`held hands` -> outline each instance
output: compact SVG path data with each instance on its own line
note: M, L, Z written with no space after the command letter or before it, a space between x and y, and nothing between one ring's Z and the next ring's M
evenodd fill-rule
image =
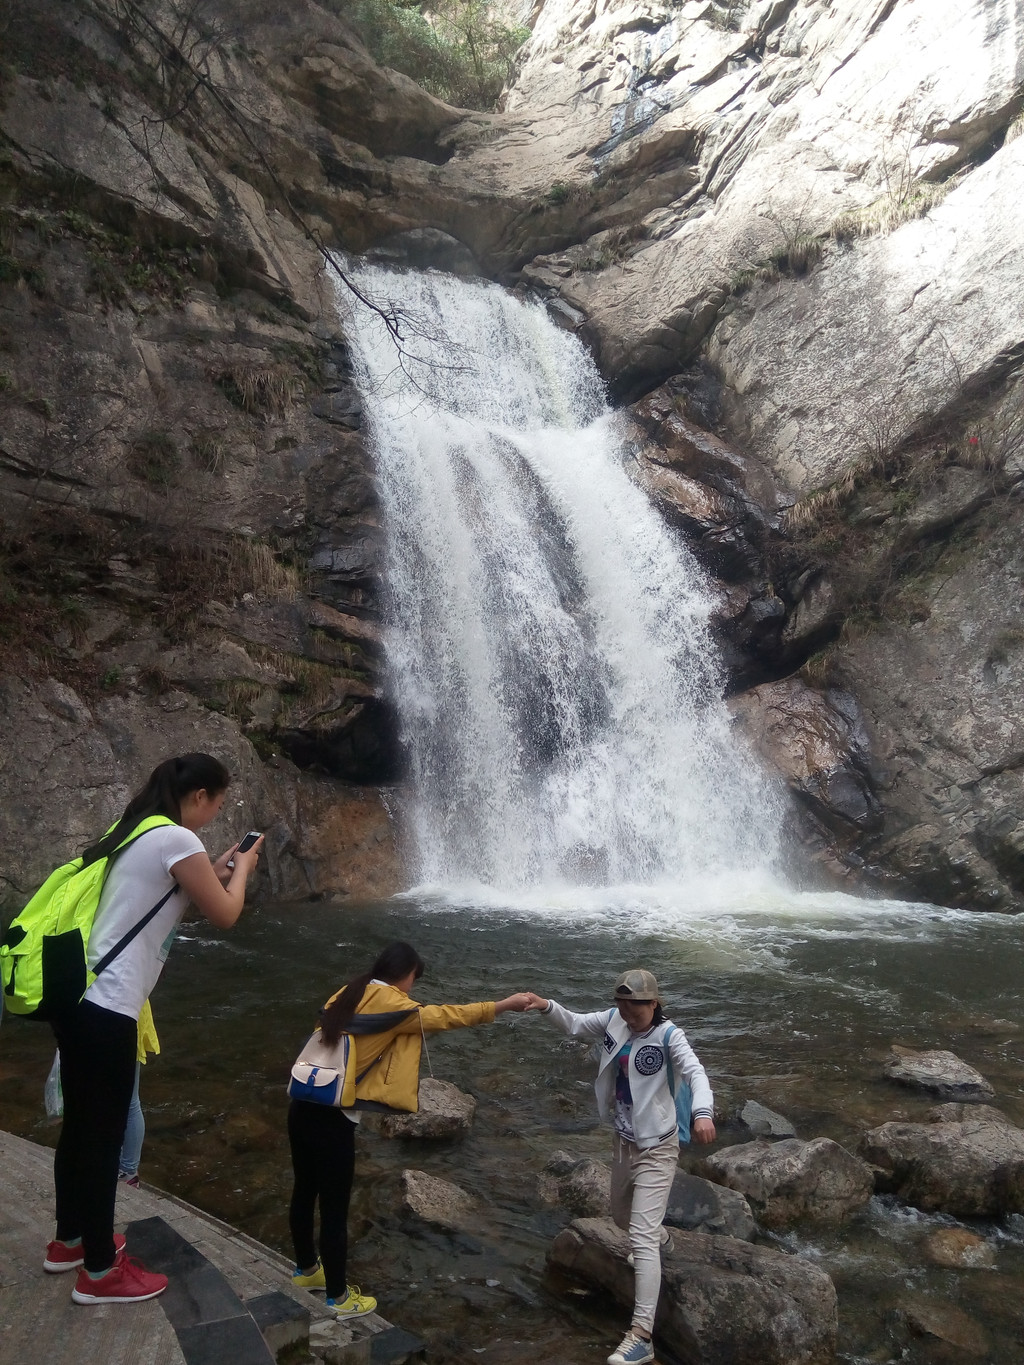
M700 1117L693 1122L692 1128L693 1136L697 1142L706 1145L714 1141L716 1136L716 1130L712 1119Z
M526 1012L546 1009L548 1002L534 992L519 992L495 1004L495 1015L508 1011L517 1012Z
M495 1016L499 1015L505 1012L524 1012L531 1008L531 994L527 992L519 992L495 1003Z

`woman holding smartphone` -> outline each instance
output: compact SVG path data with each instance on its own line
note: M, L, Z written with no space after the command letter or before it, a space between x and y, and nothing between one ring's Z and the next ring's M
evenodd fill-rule
M162 762L128 804L118 822L82 855L83 867L107 856L108 870L88 943L87 961L93 972L113 950L117 953L99 972L80 1002L51 1020L61 1057L64 1118L54 1162L57 1228L46 1254L44 1269L53 1274L78 1269L72 1297L79 1304L123 1303L153 1298L167 1287L167 1277L149 1272L124 1252L124 1239L113 1232L119 1156L134 1084L139 1016L157 981L186 906L192 902L203 916L220 928L232 927L243 909L247 881L257 864L261 841L258 836L247 851L235 844L213 863L197 834L219 814L231 776L226 767L210 754L190 753ZM156 912L126 944L125 939L152 910ZM139 825L155 816L160 822L139 833Z

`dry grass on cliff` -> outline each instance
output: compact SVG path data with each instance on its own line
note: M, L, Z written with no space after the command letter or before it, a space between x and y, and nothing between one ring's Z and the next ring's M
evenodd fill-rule
M891 233L903 224L922 217L944 200L959 181L955 177L943 182L918 182L899 195L887 194L865 207L843 213L830 225L830 235L836 242L843 243L859 238Z
M162 552L157 548L158 584L167 601L166 626L174 636L188 635L197 627L204 610L211 601L229 603L248 598L292 601L302 586L299 571L281 558L267 542L240 536L200 540L183 536L166 544Z
M285 364L274 364L266 366L242 365L232 366L214 375L213 379L233 404L251 415L283 417L294 402L301 397L303 390L302 380L293 367Z

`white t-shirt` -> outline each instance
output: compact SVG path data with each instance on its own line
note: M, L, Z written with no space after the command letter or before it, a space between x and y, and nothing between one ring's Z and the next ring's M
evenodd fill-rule
M166 825L147 831L118 856L104 886L88 945L87 960L91 968L175 886L172 869L181 860L206 849L196 834L180 825ZM84 998L101 1007L136 1019L158 980L189 898L178 888L146 926L88 988Z

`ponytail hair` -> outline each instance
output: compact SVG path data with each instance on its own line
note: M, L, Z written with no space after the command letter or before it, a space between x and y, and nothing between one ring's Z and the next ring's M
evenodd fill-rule
M205 753L191 753L166 760L155 768L146 783L129 802L115 826L99 840L86 848L82 856L83 867L111 854L142 820L155 815L163 815L181 824L181 800L191 792L204 789L212 796L224 791L231 782L229 770L217 759Z
M335 1046L351 1021L370 982L375 979L391 984L404 978L412 971L417 980L423 975L424 965L418 953L407 943L397 940L386 947L368 970L351 979L336 998L321 1013L321 1037L328 1046Z

